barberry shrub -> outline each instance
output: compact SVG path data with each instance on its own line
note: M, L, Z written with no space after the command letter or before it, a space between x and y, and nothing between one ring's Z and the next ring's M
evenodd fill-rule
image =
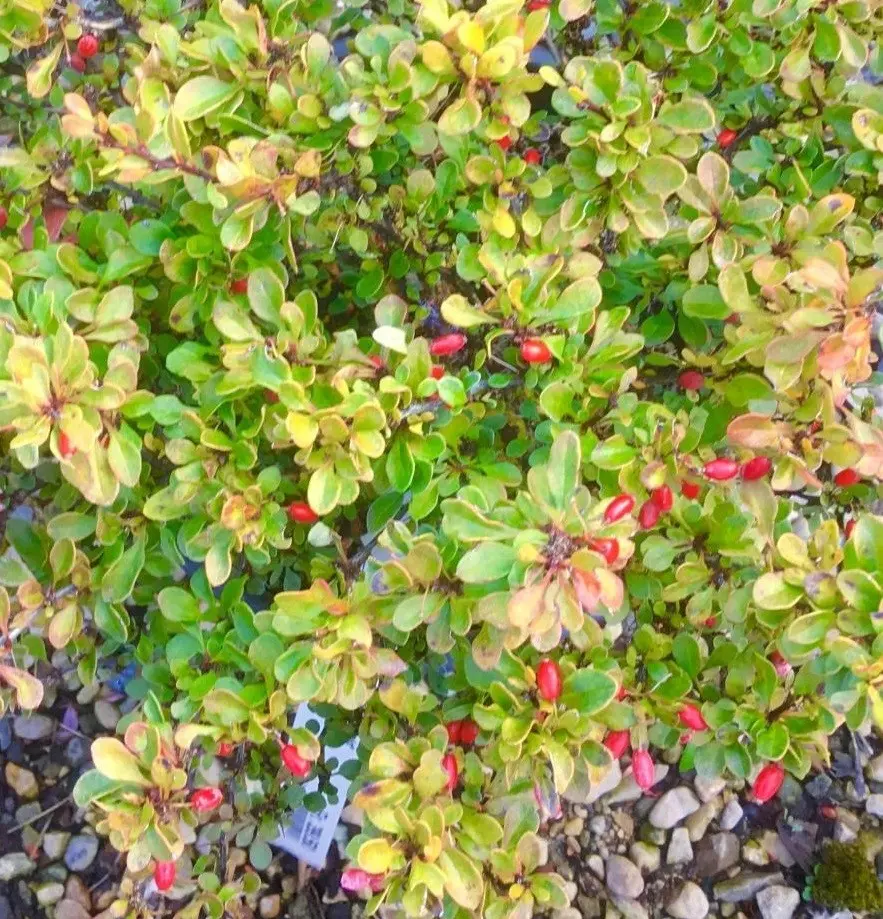
M339 763L322 751L358 737L358 762L344 766L366 821L349 845L344 887L410 915L521 917L567 905L568 888L548 867L544 827L564 798L581 800L621 762L649 790L656 760L746 785L762 803L825 760L833 731L883 726L883 517L873 514L883 478L883 425L873 409L874 319L883 280L883 56L880 0L693 0L623 4L609 0L360 3L126 0L117 18L94 23L86 6L52 14L44 0L4 0L1 15L0 417L3 542L0 548L0 700L5 707L39 708L49 676L73 688L126 682L129 703L116 735L99 738L74 796L127 861L115 915L219 916L256 892L281 823L295 806L321 807ZM292 714L305 702L326 722L292 730Z

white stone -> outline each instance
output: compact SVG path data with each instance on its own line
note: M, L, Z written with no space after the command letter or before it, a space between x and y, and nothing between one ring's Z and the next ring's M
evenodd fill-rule
M663 829L670 829L695 812L700 809L700 802L692 790L686 786L671 789L663 794L655 804L649 815L649 821L652 826Z
M692 860L694 855L690 839L689 832L686 827L677 827L673 831L666 855L666 864L671 865L688 863Z
M883 794L876 793L868 796L866 803L866 811L869 815L877 817L883 817Z
M675 919L704 919L709 909L709 902L703 890L693 882L687 880L666 906L667 913Z
M763 919L791 919L800 902L800 895L798 891L788 886L775 885L766 888L758 892L756 900Z
M744 812L742 807L738 800L734 798L725 806L720 818L720 825L723 830L731 830L735 828L741 820Z

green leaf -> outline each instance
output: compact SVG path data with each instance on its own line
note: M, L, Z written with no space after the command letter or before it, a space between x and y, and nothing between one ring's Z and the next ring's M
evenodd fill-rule
M662 155L656 155L643 160L636 171L636 175L639 181L648 192L667 198L681 187L687 179L687 169L674 157Z
M445 878L445 889L457 905L466 910L477 911L482 901L484 890L481 872L473 861L457 849L447 848L441 852L437 863Z
M227 83L213 76L199 76L188 81L177 92L172 108L174 115L182 121L187 122L200 118L220 108L235 96L239 90L235 84Z
M725 319L730 315L731 310L724 300L717 286L713 285L698 285L685 292L682 298L682 305L684 313L688 316L698 319Z
M618 689L616 681L609 674L589 668L573 671L565 680L560 701L565 707L577 710L582 715L592 715L604 708L614 699Z
M201 614L199 602L189 591L179 587L171 586L160 591L157 597L157 602L163 617L172 622L198 622Z
M579 439L573 431L564 431L556 437L551 449L547 471L549 494L555 508L562 511L568 508L581 481L581 451Z
M441 315L451 325L461 328L470 328L478 325L496 322L495 318L487 316L478 309L472 306L466 298L459 294L451 294L441 303Z
M507 576L516 560L517 555L513 545L491 542L487 542L470 550L460 559L456 572L458 578L468 583L487 583Z
M700 133L713 130L716 124L716 118L712 106L703 98L687 98L675 103L665 102L660 109L657 121L659 125L668 128L676 133Z
M110 603L120 603L129 597L145 563L145 541L143 537L138 537L133 544L104 574L101 584L103 599Z
M752 593L754 601L761 609L770 610L781 610L791 608L800 600L803 595L802 589L786 583L783 574L776 572L767 572L755 581Z

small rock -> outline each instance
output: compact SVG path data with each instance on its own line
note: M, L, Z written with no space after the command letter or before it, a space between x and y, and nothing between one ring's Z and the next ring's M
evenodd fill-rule
M763 919L791 919L800 902L800 895L798 891L790 887L781 885L772 885L758 892L756 900Z
M25 853L14 852L0 857L0 881L6 882L29 875L36 869L36 863L29 858Z
M259 912L262 919L275 919L279 914L281 910L281 899L279 893L262 897L259 903Z
M42 906L46 906L54 904L61 900L64 895L64 885L56 882L39 885L35 891L37 900Z
M80 873L86 870L93 862L98 852L99 844L97 837L86 834L75 836L69 841L64 857L65 864L70 871Z
M640 840L646 842L659 846L664 845L668 835L666 831L652 826L646 822L641 825L639 832L639 836Z
M700 803L693 791L687 787L677 787L669 790L662 795L651 810L648 818L650 823L657 828L670 829L695 812L700 808Z
M557 909L552 912L552 919L582 919L580 911L574 907L564 907L566 908Z
M624 919L649 919L649 914L647 910L638 900L623 898L614 898L613 903L623 918Z
M72 875L66 882L66 899L75 901L81 905L87 911L91 909L91 898L89 892L81 878L76 875Z
M636 842L631 847L629 853L631 859L638 867L643 872L652 873L659 869L661 862L661 854L658 847L649 843L643 842Z
M575 817L565 822L563 829L565 836L578 836L582 833L584 826L584 820L579 817Z
M592 818L589 823L589 828L592 833L597 836L602 836L608 831L608 821L606 816L602 815L597 815Z
M720 812L722 804L719 798L710 801L704 804L694 813L687 818L685 824L689 832L690 840L695 843L701 840L704 836L710 824L717 816Z
M677 827L673 831L666 855L666 863L670 865L683 864L692 861L693 857L693 851L689 835L689 831L684 827Z
M726 903L736 903L752 899L762 890L770 886L784 884L784 877L780 872L762 873L744 871L734 877L719 882L714 885L714 895L716 899Z
M622 780L607 798L607 803L611 805L636 801L643 797L643 791L634 780L630 766ZM656 763L654 777L654 784L661 782L668 774L670 767L664 764Z
M85 909L82 904L75 900L66 898L62 900L56 905L54 915L56 919L91 919L90 912Z
M834 838L837 842L852 842L857 838L860 828L860 820L857 815L843 808L838 808L838 813L833 832Z
M0 893L0 919L13 919L12 907L8 898Z
M89 757L89 744L82 738L74 735L67 743L65 749L65 760L72 766L77 766L86 761Z
M869 780L883 783L883 754L879 754L879 755L870 760L866 768L866 775Z
M737 799L733 797L725 807L720 818L720 824L721 828L728 831L734 829L742 819L744 811L741 805Z
M580 894L577 899L577 906L581 914L584 919L597 919L601 914L600 900L596 897L589 896L584 894Z
M49 859L54 861L62 857L71 834L61 831L47 833L44 837L42 847L44 852Z
M770 863L770 854L760 842L756 840L750 840L742 847L742 858L747 863L759 867L764 867Z
M719 777L713 778L706 778L698 775L694 781L694 787L699 798L703 803L707 803L718 796L722 792L726 786L725 780Z
M728 869L738 862L740 853L740 846L738 837L732 833L717 833L703 840L697 853L695 864L697 874L702 878L712 877Z
M666 905L666 911L675 919L704 919L709 909L709 902L703 890L695 883L688 881L683 884L675 895Z
M618 809L613 811L612 816L613 822L625 838L630 840L634 835L634 819L632 815L624 809Z
M637 898L644 890L644 881L640 871L635 864L623 856L613 855L608 858L606 865L606 885L609 891L616 897L632 900Z
M94 713L97 720L102 727L109 731L115 730L120 718L120 713L118 708L113 704L102 699L95 702L94 707Z
M869 815L877 817L883 817L883 794L876 793L868 796L866 803L866 811Z
M785 845L781 837L778 832L770 830L765 832L761 840L763 847L769 855L771 859L779 863L783 868L790 868L796 864L794 857Z
M53 733L55 726L54 720L44 715L37 714L28 716L20 715L14 718L13 730L17 737L25 741L35 741L47 738Z
M33 772L27 769L21 767L14 763L10 762L6 764L5 771L6 780L9 785L18 796L24 799L32 799L37 797L39 793L39 787Z
M604 879L605 873L604 861L599 854L593 854L588 857L587 864L589 868L595 876L602 880Z

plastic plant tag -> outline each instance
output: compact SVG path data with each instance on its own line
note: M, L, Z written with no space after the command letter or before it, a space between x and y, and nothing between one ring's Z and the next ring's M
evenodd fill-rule
M336 804L328 803L320 812L312 812L300 807L294 812L291 822L273 844L289 853L299 860L317 869L323 867L346 801L346 794L351 782L338 772L332 776L331 781L338 793ZM341 747L326 748L326 758L335 758L340 765L357 758L358 738L353 738ZM309 720L317 723L323 728L325 720L317 715L305 704L301 704L296 712L292 726L296 728L305 726ZM319 786L318 779L312 779L304 786L307 793L317 791Z

